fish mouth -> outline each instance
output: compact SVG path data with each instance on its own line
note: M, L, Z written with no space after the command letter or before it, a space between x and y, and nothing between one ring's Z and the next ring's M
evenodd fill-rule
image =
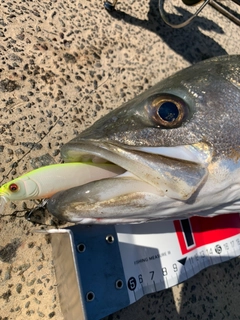
M96 141L87 141L87 143L84 141L65 145L62 150L62 156L65 162L83 162L90 161L96 164L104 163L108 162L120 167L126 171L123 175L117 176L122 178L128 176L145 182L154 187L161 193L175 199L186 200L190 197L201 181L207 175L207 168L212 159L213 155L212 148L208 144L203 142L190 145L185 145L170 147L135 147L123 146L115 144Z
M85 218L85 221L89 221L89 213L97 210L99 203L101 208L101 218L107 219L110 215L109 211L113 211L117 208L121 209L124 206L129 206L134 205L134 209L131 216L144 204L138 204L149 195L155 197L166 197L181 201L187 201L201 185L207 176L208 172L207 168L212 158L212 149L207 143L201 143L172 147L129 147L105 142L101 142L92 140L75 142L73 140L62 147L62 156L65 162L93 162L95 165L108 162L120 167L123 169L123 173L115 177L92 181L84 185L77 187L58 193L50 199L48 206L50 212L67 220L77 222ZM79 212L76 219L76 210Z

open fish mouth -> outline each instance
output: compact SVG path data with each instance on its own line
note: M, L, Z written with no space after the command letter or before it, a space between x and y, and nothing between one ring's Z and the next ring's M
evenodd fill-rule
M181 201L186 201L199 189L206 178L208 173L208 166L212 158L212 150L210 146L205 143L199 143L191 145L171 147L124 147L117 145L92 140L87 142L85 140L74 143L74 139L70 144L63 146L62 153L63 159L67 162L91 162L95 165L108 162L114 164L122 169L122 174L109 178L93 181L83 185L60 192L55 195L49 200L48 207L49 211L60 218L74 222L90 222L103 220L105 223L109 218L112 222L138 222L144 220L136 218L141 210L146 211L150 210L149 206L152 201L164 197ZM92 216L96 211L96 217Z
M67 144L62 150L62 158L68 161L78 162L91 161L95 164L109 162L114 164L127 171L125 173L116 177L121 178L135 179L155 188L159 194L168 196L168 197L180 200L187 200L196 190L201 182L207 174L207 168L212 159L212 148L205 143L199 143L191 145L171 147L123 147L113 144L90 141L87 143L78 141L77 145L71 144L70 149Z

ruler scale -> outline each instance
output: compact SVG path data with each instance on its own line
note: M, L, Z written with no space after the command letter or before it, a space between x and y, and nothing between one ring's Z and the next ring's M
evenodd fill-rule
M139 224L111 225L76 225L68 228L55 230L48 230L52 237L53 258L55 266L59 294L62 311L65 319L70 320L98 320L123 308L139 300L142 296L169 288L188 279L209 266L226 261L240 255L240 215L236 214L221 215L212 218L202 217L193 217L189 219L170 221L161 221Z

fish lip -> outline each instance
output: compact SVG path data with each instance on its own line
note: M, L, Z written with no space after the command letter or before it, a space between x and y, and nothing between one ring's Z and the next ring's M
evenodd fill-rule
M81 140L83 141L73 142L71 141L62 147L61 151L61 155L65 163L66 162L85 162L81 159L88 157L93 161L94 157L98 157L102 159L118 165L115 161L111 161L113 160L111 155L113 154L111 150L111 146L115 146L115 145L107 143L97 141L93 140Z
M71 141L67 144L63 146L61 151L62 157L65 162L85 162L81 159L88 157L93 163L102 162L110 162L126 169L122 164L125 159L124 152L133 154L135 152L145 155L152 154L150 155L161 156L182 161L192 162L207 167L211 161L213 156L213 151L211 146L205 142L200 142L195 144L170 147L161 146L157 147L135 147L124 145L110 143L91 139L87 140L84 139L76 142Z

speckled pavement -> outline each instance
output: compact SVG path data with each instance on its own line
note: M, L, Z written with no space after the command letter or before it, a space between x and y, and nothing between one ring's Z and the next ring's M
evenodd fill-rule
M110 15L103 7L103 2L94 0L63 0L35 1L25 0L11 1L1 0L0 8L0 182L5 182L31 169L43 159L52 162L60 162L60 146L104 114L143 91L158 81L191 64L213 56L240 53L239 27L224 17L210 6L189 26L179 30L172 29L164 24L159 15L156 0L145 1L123 0L118 3L117 10ZM26 208L33 208L36 204L30 202L10 203L2 214L0 222L0 320L51 319L63 320L57 294L57 287L51 253L51 247L48 237L34 233L35 229L54 228L57 222L51 218L47 212L40 210L31 217L33 223L25 219ZM147 296L128 308L106 318L110 320L117 319L131 320L184 319L240 319L240 283L239 258L207 269L177 287ZM174 1L176 7L171 16L172 21L180 21L179 13L188 18L190 9L182 5L181 1ZM240 11L234 4L231 9ZM40 221L46 225L39 225Z

